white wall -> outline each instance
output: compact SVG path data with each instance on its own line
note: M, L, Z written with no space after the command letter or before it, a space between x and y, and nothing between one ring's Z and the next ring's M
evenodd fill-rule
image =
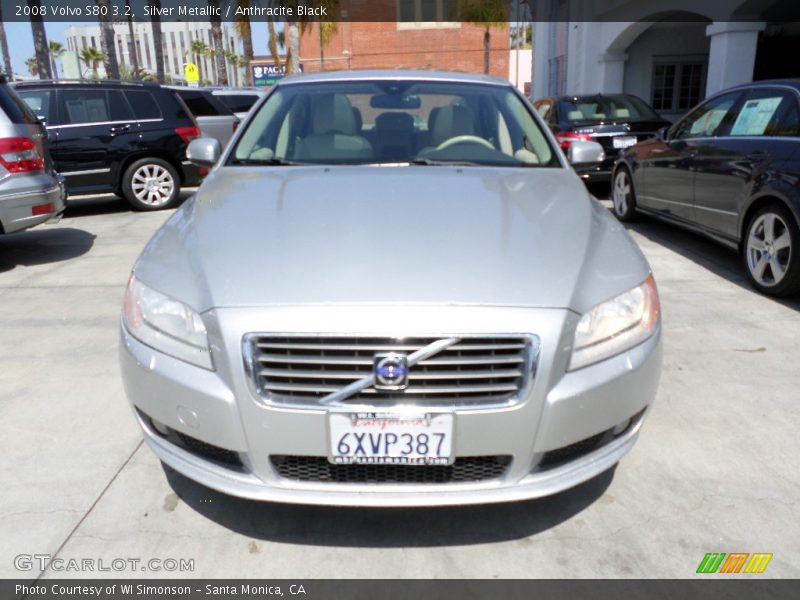
M524 86L531 81L532 65L532 49L520 49L519 51L513 49L510 50L509 65L509 81L517 87L519 91L524 93ZM519 64L517 64L517 56L519 56Z
M628 58L625 64L623 91L640 97L649 103L652 99L653 61L660 58L697 58L707 61L709 50L709 39L705 34L706 23L660 23L652 26L639 36L627 49ZM663 113L663 117L670 118L679 116Z

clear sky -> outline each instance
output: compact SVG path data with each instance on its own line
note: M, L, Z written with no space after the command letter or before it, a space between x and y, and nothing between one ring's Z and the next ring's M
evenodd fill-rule
M30 75L25 65L25 61L35 54L30 23L26 22L4 22L13 68L16 73L25 76ZM252 34L255 55L263 55L268 54L267 41L268 36L266 23L253 21L252 26ZM64 32L67 27L75 25L96 25L96 22L89 23L85 22L45 22L48 41L53 40L66 45Z

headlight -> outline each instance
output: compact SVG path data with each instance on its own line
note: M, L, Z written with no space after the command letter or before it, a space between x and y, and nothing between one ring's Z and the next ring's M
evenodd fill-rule
M660 315L660 306L655 281L651 275L640 285L612 299L598 305L582 316L576 328L569 370L575 370L614 356L642 342L651 336L658 326Z
M207 331L200 315L186 305L148 287L131 274L125 294L123 316L125 326L132 335L149 346L174 357L207 369L214 370L208 344Z

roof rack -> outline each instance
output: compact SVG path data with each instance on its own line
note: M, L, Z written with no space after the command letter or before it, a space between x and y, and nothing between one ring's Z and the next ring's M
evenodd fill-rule
M156 82L133 80L105 79L37 79L33 80L27 80L14 82L16 86L37 85L44 83L51 84L75 84L98 85L111 83L112 84L119 84L149 86L153 86L160 85Z

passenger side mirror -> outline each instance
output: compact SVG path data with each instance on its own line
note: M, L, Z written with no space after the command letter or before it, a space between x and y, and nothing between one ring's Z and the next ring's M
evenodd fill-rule
M598 166L605 158L605 154L601 145L596 142L580 140L576 140L570 144L568 151L568 158L570 163L574 166L587 167Z
M190 142L187 148L186 155L188 160L194 164L201 167L213 167L219 159L221 154L221 147L219 141L213 138L199 138Z

